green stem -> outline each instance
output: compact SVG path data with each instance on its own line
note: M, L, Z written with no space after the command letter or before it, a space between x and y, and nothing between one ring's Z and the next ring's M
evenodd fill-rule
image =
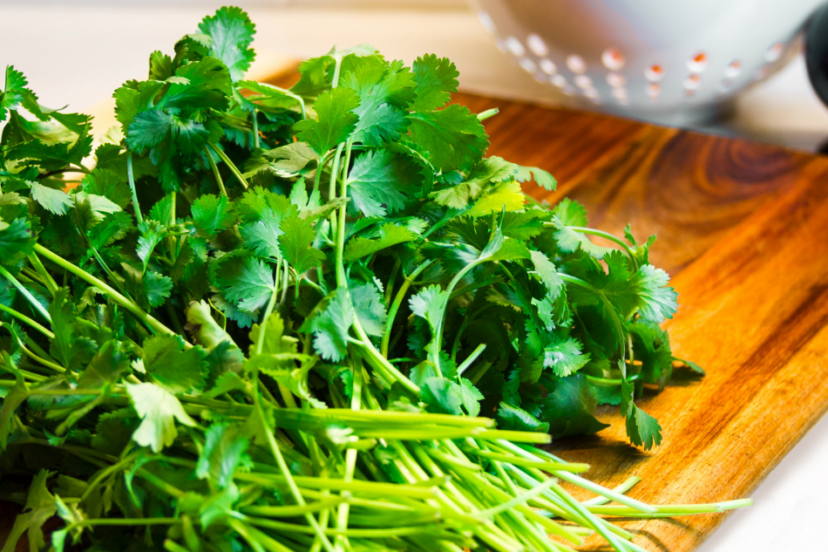
M304 498L296 483L284 458L272 432L267 428L265 435L270 450L285 480L296 503L300 506L306 506ZM274 287L262 321L255 346L256 354L261 354L263 348L266 325L276 303L277 291ZM318 538L323 544L327 552L336 552L316 519L310 512L306 512L304 516ZM255 386L253 392L255 407L261 420L267 420L262 407L258 386ZM258 365L254 364L252 378L253 382L259 382Z
M639 267L633 252L627 243L621 239L609 233L591 228L569 226L568 229L587 235L591 235L603 238L619 245L626 253L632 262L636 272ZM554 223L545 223L545 226L554 226Z
M51 323L51 318L49 313L14 276L11 275L4 267L0 266L0 275L4 276L28 301L34 309L42 315L45 319Z
M52 277L45 268L39 258L35 253L31 253L27 257L34 268L43 279L45 285L52 296L56 293L58 286Z
M55 334L34 320L22 314L15 310L0 304L0 312L4 312L37 330L51 340L55 340Z
M457 376L460 377L465 371L482 353L486 348L486 344L481 343L457 368Z
M132 152L128 150L127 153L127 172L128 180L132 196L133 207L138 223L141 224L143 220L138 200L137 195L134 177L132 156Z
M383 357L387 357L392 328L398 311L412 283L434 260L427 260L416 269L408 276L404 279L389 310L386 323L385 331L382 338L381 345L381 353Z
M395 261L388 279L386 286L384 297L384 302L387 308L390 306L393 289L396 279L396 277L401 267L401 262L398 257Z
M225 163L231 171L236 177L242 185L245 190L249 189L249 185L248 183L234 163L230 160L226 153L213 143L208 144Z
M493 108L479 113L477 116L480 121L483 121L499 113L499 109L497 108Z
M352 363L353 381L353 388L351 404L351 410L358 412L361 408L362 380L362 365L361 360L357 355L353 355ZM346 462L345 471L343 479L346 482L352 482L356 465L358 450L354 449L349 449L346 453ZM336 524L337 529L345 531L348 526L348 518L350 505L344 501L338 508ZM350 545L347 541L347 537L337 537L337 544L350 549ZM352 494L346 491L342 493L343 499L347 500Z
M337 286L341 288L347 288L347 283L345 274L343 257L344 253L345 229L345 225L347 213L347 205L343 205L339 210L339 219L337 227L336 256L336 274ZM352 138L348 138L343 166L343 173L341 179L341 188L340 197L347 200L348 173L352 144Z
M340 143L335 151L332 164L328 195L329 201L336 197L336 183L338 175L341 155L345 145L344 143ZM339 214L335 211L330 214L331 231L338 236L337 214ZM321 171L321 166L317 169Z
M220 191L223 196L228 197L224 183L216 163L209 148L205 145L205 154L211 167L215 180Z
M97 518L84 520L72 523L66 526L65 530L69 531L72 529L79 527L100 525L105 526L141 526L164 525L171 525L179 522L180 518Z
M259 131L258 126L257 115L257 111L254 109L252 113L252 123L253 139L253 143L254 149L259 149L260 145Z
M22 351L28 356L32 359L44 366L59 373L65 373L66 369L58 365L35 354L26 347L21 343L19 345Z
M625 494L637 484L641 482L641 478L637 476L631 476L626 481L611 490L616 493ZM585 506L600 506L612 502L608 498L601 496L582 502Z
M50 251L38 243L33 246L35 251L45 257L52 262L102 290L117 304L131 313L153 331L157 333L174 336L178 335L151 315L147 313L132 301L128 299L104 282ZM185 347L192 347L192 345L185 341Z

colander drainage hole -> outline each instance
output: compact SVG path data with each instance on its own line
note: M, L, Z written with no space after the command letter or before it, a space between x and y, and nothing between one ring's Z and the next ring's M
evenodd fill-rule
M527 38L527 44L530 50L539 57L547 56L548 50L547 46L541 37L536 34L530 34Z
M660 84L653 82L655 83L650 83L647 87L646 92L648 96L652 102L656 102L661 92L661 88Z
M551 82L556 86L562 89L566 87L568 83L566 78L563 75L557 74L551 78Z
M574 54L567 57L566 62L566 66L574 73L578 74L582 74L586 72L587 68L586 63L583 58Z
M664 76L664 72L662 66L658 64L654 64L645 69L645 78L652 82L657 82L661 80Z
M592 80L589 76L585 75L577 75L574 80L576 85L580 88L585 90L593 88L593 84Z
M700 75L696 74L692 74L687 77L684 82L684 87L686 91L694 91L699 88L701 83L701 79Z
M602 61L605 66L608 69L612 71L616 71L620 69L624 66L625 60L624 56L622 55L620 51L614 48L607 48L602 55Z
M536 73L536 64L531 59L527 58L521 58L519 63L522 68L526 71L530 73Z
M692 73L699 73L703 72L707 65L708 60L707 56L704 52L700 51L695 54L688 60L687 64L688 70Z
M624 75L620 73L613 72L608 74L606 78L607 83L614 88L618 88L623 87L626 83L626 79Z
M539 63L541 70L545 73L549 75L553 75L557 73L557 67L554 62L548 59L542 59Z
M493 33L497 30L491 18L487 12L481 11L478 14L478 18L481 23L488 32Z
M741 60L733 60L726 68L724 74L727 79L732 79L736 78L740 74L742 67Z
M511 36L506 39L506 46L508 49L514 56L521 57L525 54L525 50L521 42L516 38Z
M765 58L767 62L774 62L780 59L785 47L784 43L778 42L774 44L766 51Z

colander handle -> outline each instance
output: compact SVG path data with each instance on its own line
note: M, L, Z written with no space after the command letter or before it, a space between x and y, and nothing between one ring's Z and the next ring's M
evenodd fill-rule
M816 93L823 103L828 107L828 4L824 4L814 14L811 18L806 31L805 50L805 58L810 81Z

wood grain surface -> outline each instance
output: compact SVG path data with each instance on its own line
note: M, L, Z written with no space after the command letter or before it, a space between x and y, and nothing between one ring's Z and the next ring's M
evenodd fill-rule
M612 427L593 437L562 440L552 446L565 460L591 463L590 479L612 486L635 474L645 479L629 495L653 503L693 503L718 501L746 497L821 416L828 405L828 210L828 159L750 142L687 132L587 113L541 108L458 94L456 100L479 112L497 106L502 112L486 123L491 140L490 153L521 164L537 165L555 174L560 183L552 195L539 187L525 190L535 198L553 203L565 196L582 201L590 211L590 225L618 234L629 221L638 236L659 235L650 260L670 272L679 295L680 310L668 326L675 355L697 361L709 374L700 380L679 377L663 393L645 396L640 404L663 424L664 442L649 454L628 446L622 417L607 409L598 417ZM724 519L725 515L707 515L666 520L625 522L621 525L637 534L636 542L648 550L679 552L694 550Z
M708 375L699 381L678 370L673 384L661 393L644 396L640 404L663 424L664 442L657 450L646 453L629 446L621 417L607 409L598 418L613 425L596 436L561 440L552 446L566 460L591 463L590 478L605 485L617 485L632 474L644 479L629 495L653 503L699 503L746 497L828 408L828 202L828 159L744 141L686 132L612 117L458 94L454 99L477 112L499 106L500 114L485 123L492 143L489 152L521 164L538 166L554 173L560 185L552 194L538 187L525 190L535 198L553 203L565 196L582 201L590 211L590 225L618 234L628 222L637 236L659 235L650 257L653 263L671 273L681 307L668 326L675 355L692 359L706 368ZM621 521L621 525L637 534L635 542L647 550L679 552L694 550L725 518L720 514L651 521ZM0 542L11 524L13 509L0 503ZM281 71L271 82L285 86L294 76ZM585 550L607 550L592 542Z

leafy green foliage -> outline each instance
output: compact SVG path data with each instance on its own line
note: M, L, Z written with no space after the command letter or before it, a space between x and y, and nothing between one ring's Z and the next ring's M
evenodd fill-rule
M243 78L251 62L254 25L241 9L228 6L207 17L168 52L152 52L146 80L129 80L114 92L118 128L93 153L90 117L41 107L22 74L8 67L0 96L0 314L0 472L7 497L20 498L30 477L27 508L18 518L3 552L26 534L35 549L46 548L43 524L51 516L65 525L51 536L51 548L206 550L413 549L538 549L524 506L494 515L485 524L493 541L466 522L523 494L527 484L513 468L533 458L548 463L546 453L513 445L600 431L598 403L619 406L631 443L648 450L661 441L661 425L634 402L645 390L665 387L678 361L661 326L678 308L667 274L648 262L654 237L639 244L628 227L621 239L589 229L585 207L567 199L550 209L527 198L520 183L555 189L550 173L484 154L489 142L478 115L450 101L459 77L451 61L427 54L408 67L363 44L302 62L299 81L290 91ZM554 515L591 528L603 522L573 505L574 501L560 500ZM440 472L452 476L450 497L473 497L475 505L432 500L446 484ZM522 496L520 503L535 509L547 502ZM598 233L614 246L597 246L589 236ZM66 174L84 173L80 186Z
M141 446L149 447L153 452L158 452L174 443L177 433L175 425L176 421L186 426L195 426L196 422L186 413L178 399L166 390L152 383L142 383L138 384L127 384L127 390L133 406L142 422L132 435L132 439Z

